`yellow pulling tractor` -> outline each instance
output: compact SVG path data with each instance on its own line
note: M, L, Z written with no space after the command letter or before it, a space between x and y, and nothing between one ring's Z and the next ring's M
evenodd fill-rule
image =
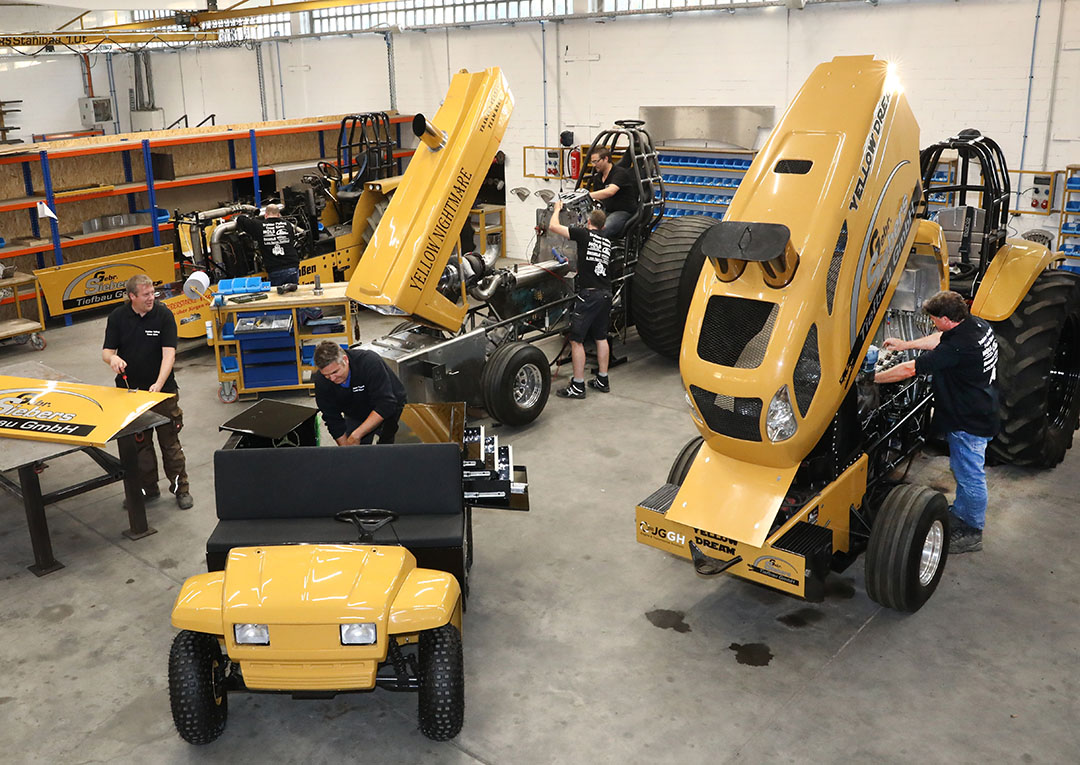
M919 153L919 130L892 66L871 56L839 57L815 68L749 169L723 222L710 226L684 218L664 221L646 245L654 262L688 263L688 313L681 341L680 366L691 415L701 434L677 456L665 484L637 506L637 541L691 559L700 575L730 573L807 600L821 600L827 573L842 570L866 551L866 593L884 606L908 612L919 609L938 586L948 557L949 517L946 497L930 488L896 482L895 473L927 437L933 403L929 382L920 378L885 386L873 384L873 370L908 359L911 352L883 354L876 364L868 352L888 337L912 339L934 331L920 308L925 299L941 289L956 289L972 301L972 312L992 322L1002 350L997 371L1003 430L990 447L993 456L1016 464L1049 467L1061 461L1080 417L1080 279L1054 267L1054 255L1038 243L1006 238L1010 189L1003 154L994 142L971 129ZM937 181L938 164L947 152L959 161L956 180ZM931 206L931 196L954 206Z

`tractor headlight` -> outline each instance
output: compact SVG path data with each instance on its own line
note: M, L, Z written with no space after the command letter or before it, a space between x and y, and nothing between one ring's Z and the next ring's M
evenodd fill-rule
M797 423L791 405L787 385L783 385L776 393L769 404L766 422L767 433L770 440L775 443L789 439L794 435L797 429Z
M692 419L699 424L704 424L700 415L699 414L694 402L689 393L685 393L685 400L687 405L690 410Z
M340 640L342 645L371 645L376 643L376 625L373 623L351 623L340 625Z
M270 645L269 636L268 625L264 624L246 623L241 624L234 624L234 634L235 642L239 645Z

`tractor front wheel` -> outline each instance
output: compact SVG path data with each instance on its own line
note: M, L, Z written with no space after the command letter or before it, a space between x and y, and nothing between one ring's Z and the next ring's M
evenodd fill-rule
M510 426L520 426L532 422L544 409L550 392L551 378L549 361L541 350L525 342L513 341L500 346L488 357L481 374L481 390L486 410L494 420Z
M216 636L184 630L174 639L169 658L169 688L171 708L175 726L181 737L189 743L198 745L210 743L219 737L225 729L228 711L224 660Z
M421 632L419 644L420 682L418 705L419 724L422 734L435 741L447 741L457 736L463 726L464 716L464 674L462 645L459 632L451 623L438 628Z
M999 345L999 360L997 370L1001 420L1001 432L989 445L990 456L1000 461L1022 466L1050 468L1061 462L1071 445L1080 417L1080 276L1064 271L1051 270L1041 273L1011 317L993 326Z
M705 440L700 436L696 436L686 443L677 456L673 463L668 475L667 483L681 486Z
M949 521L948 502L943 494L927 487L911 484L903 484L892 488L883 502L873 523L865 564L866 591L870 598L881 605L900 611L915 612L929 599L940 582L948 555Z

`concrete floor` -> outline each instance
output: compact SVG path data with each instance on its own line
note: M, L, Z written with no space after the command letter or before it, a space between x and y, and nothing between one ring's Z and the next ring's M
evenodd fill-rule
M991 509L985 551L951 559L936 596L915 616L881 609L864 595L862 562L833 578L824 604L806 604L735 579L699 580L688 563L635 543L634 505L663 482L674 454L693 433L676 370L633 339L625 349L631 361L612 372L613 393L575 402L552 398L540 419L525 430L496 429L529 469L533 512L476 511L472 595L464 635L467 687L466 727L453 743L433 744L417 731L415 696L379 691L322 701L295 701L282 695L232 695L228 730L212 745L192 748L176 735L170 717L166 677L172 603L184 578L204 570L204 542L214 525L212 454L226 439L216 428L240 407L218 403L213 355L197 344L183 351L177 367L187 424L182 434L196 507L182 513L167 495L147 510L157 534L134 542L124 538L120 483L48 508L54 551L67 568L39 580L26 569L32 557L21 503L0 492L0 759L11 762L340 761L489 763L676 762L1080 762L1080 609L1076 506L1080 452L1050 473L1001 467L990 470ZM101 316L49 331L44 353L17 346L0 349L0 364L36 359L92 383L112 384L98 356L105 320ZM90 473L90 460L77 455L53 461L42 477L46 491ZM945 457L918 458L910 477L943 489L952 487ZM365 315L365 339L385 324Z

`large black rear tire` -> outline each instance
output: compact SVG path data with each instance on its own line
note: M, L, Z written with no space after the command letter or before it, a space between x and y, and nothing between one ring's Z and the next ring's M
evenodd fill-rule
M486 409L493 419L506 425L517 426L528 424L538 417L546 405L550 391L551 377L549 361L541 350L527 343L516 341L500 345L486 361L481 374L481 391Z
M210 743L222 734L226 726L228 710L225 682L225 664L217 638L211 635L184 630L175 637L169 656L169 688L171 708L175 727L182 738L189 743L197 745Z
M692 292L704 261L704 253L695 244L704 232L718 223L715 219L703 216L686 216L663 220L642 247L635 265L632 287L632 307L634 320L639 335L648 347L660 355L673 359L678 359L684 326Z
M900 611L915 612L929 599L940 582L947 560L950 525L947 499L941 493L927 487L911 484L903 484L893 488L882 503L873 524L865 561L866 590L869 597L881 605Z
M1080 277L1069 272L1053 270L1042 272L1010 318L993 325L999 343L998 388L1000 398L1001 432L989 446L992 458L1021 466L1050 468L1061 462L1071 445L1080 417Z
M464 714L464 676L462 644L459 632L451 623L438 628L421 632L419 642L420 686L418 696L418 715L421 732L430 739L437 741L447 741L457 736L463 726Z

